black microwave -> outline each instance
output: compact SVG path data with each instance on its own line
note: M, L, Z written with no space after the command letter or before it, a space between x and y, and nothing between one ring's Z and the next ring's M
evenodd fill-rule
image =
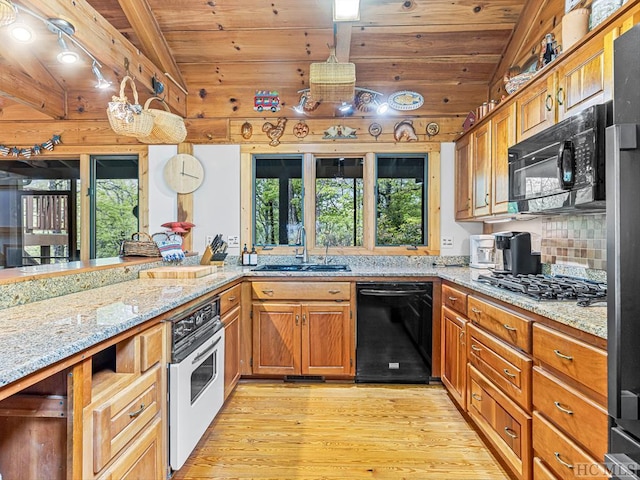
M604 104L592 106L520 142L508 149L509 175L509 212L534 214L549 213L586 213L604 211L606 207L605 196L605 128L612 124L612 101Z

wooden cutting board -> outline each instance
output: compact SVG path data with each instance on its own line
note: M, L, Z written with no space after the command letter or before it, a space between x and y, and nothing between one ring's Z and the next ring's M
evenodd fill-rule
M216 267L208 265L198 265L194 266L188 266L160 267L139 271L139 277L142 278L173 279L185 279L202 277L216 272Z

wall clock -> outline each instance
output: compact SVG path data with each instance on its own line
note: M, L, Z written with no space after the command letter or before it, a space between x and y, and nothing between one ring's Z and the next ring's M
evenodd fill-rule
M169 159L164 168L164 177L165 181L170 188L178 193L184 194L193 192L201 185L204 179L204 170L202 165L196 157L188 154L177 154Z

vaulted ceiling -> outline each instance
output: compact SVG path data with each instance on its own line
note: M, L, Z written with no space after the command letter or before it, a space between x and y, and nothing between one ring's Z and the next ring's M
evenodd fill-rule
M487 99L490 82L502 73L496 71L523 8L524 0L361 0L361 21L350 23L332 23L331 0L73 0L21 0L15 1L47 18L54 17L69 20L76 28L75 36L103 65L103 75L114 82L109 92L95 90L90 60L81 54L81 64L70 67L58 63L56 37L40 22L28 18L39 38L20 48L11 43L1 28L0 69L0 108L20 102L44 118L106 120L105 107L111 96L119 91L119 82L128 68L135 77L142 102L151 94L151 80L154 76L165 84L166 99L174 112L195 119L265 117L252 109L255 90L278 90L286 115L296 115L290 108L301 98L298 91L309 87L309 64L327 60L330 45L335 45L338 60L356 63L356 85L388 95L401 90L415 91L425 98L421 108L395 115L462 117ZM320 118L337 117L336 104L324 104L308 115ZM371 112L356 115L376 115Z

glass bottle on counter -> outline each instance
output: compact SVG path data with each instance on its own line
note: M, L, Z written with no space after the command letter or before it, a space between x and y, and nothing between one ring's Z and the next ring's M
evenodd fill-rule
M244 247L242 254L242 265L245 266L250 264L250 254L247 248L247 244L245 242Z
M249 265L253 266L257 266L258 262L258 255L254 245L253 247L252 245L252 249L250 253L249 254Z

